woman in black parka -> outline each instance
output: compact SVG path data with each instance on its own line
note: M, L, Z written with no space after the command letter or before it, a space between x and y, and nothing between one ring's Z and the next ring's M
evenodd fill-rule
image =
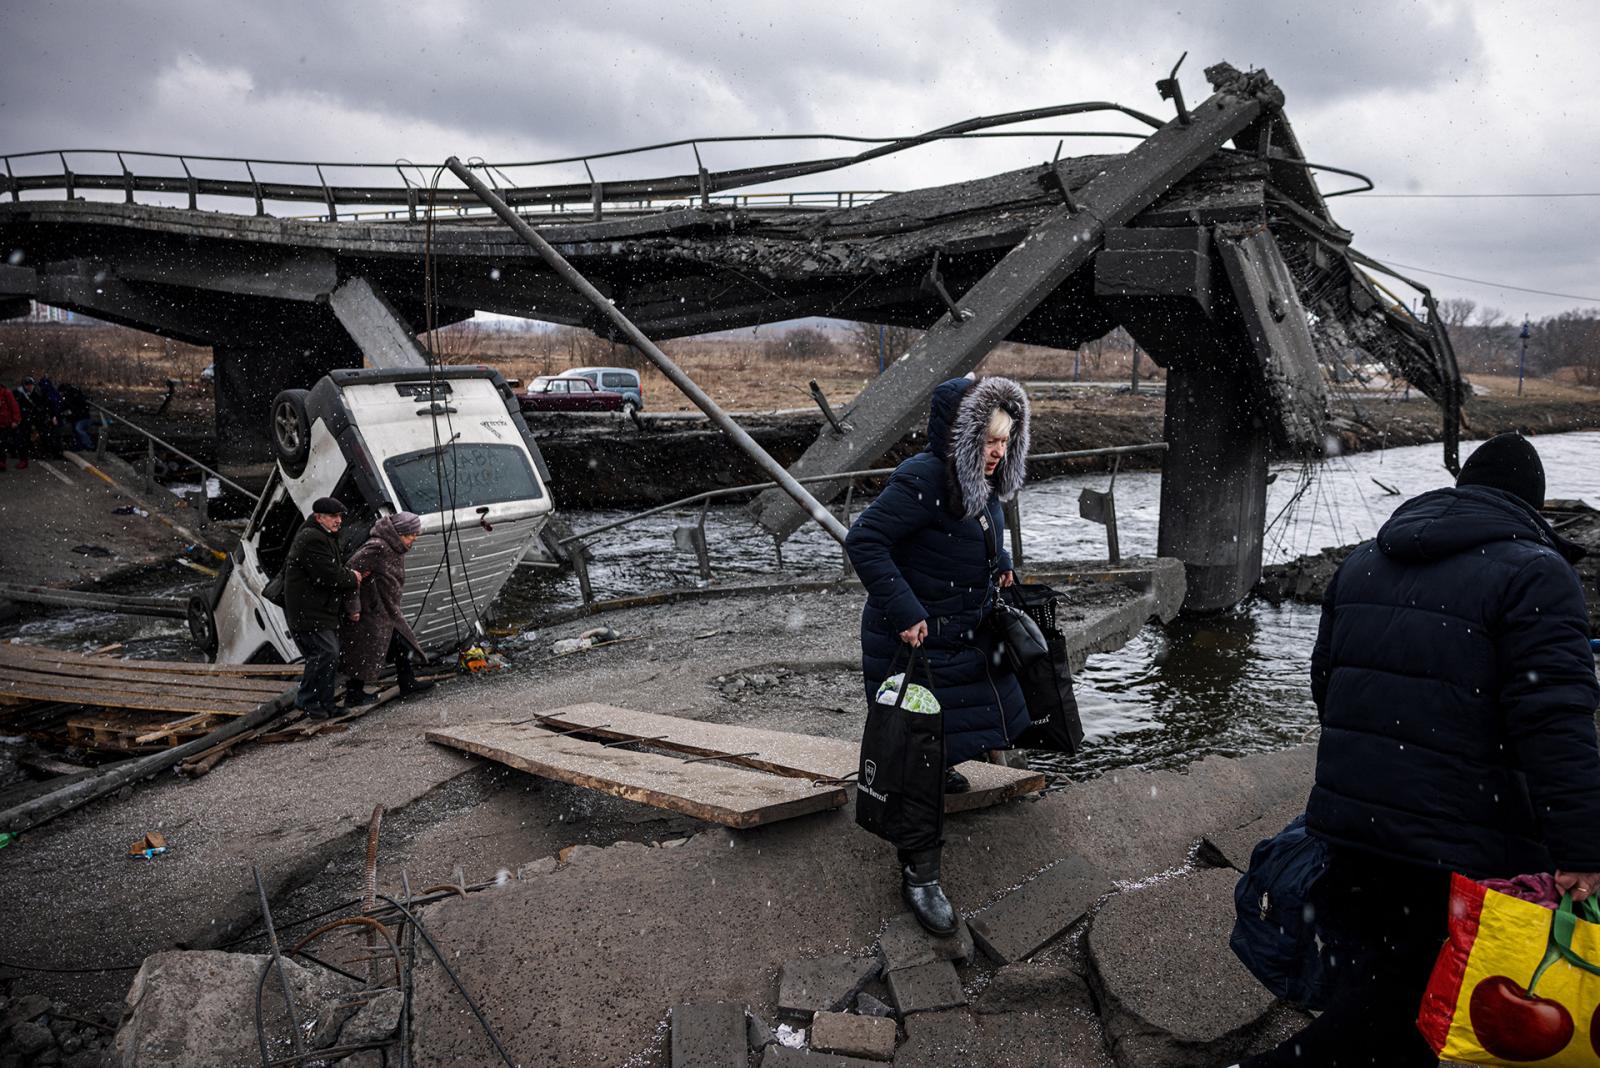
M851 527L845 547L868 593L861 629L863 677L870 703L904 643L926 649L934 693L943 708L948 791L967 787L953 766L990 750L1010 748L1029 720L1018 681L996 654L983 623L996 588L1013 582L1001 505L1023 486L1029 441L1029 408L1024 390L1008 378L946 380L932 391L927 447L898 466L884 489ZM900 854L903 894L920 923L938 934L955 930L956 913L940 887L940 847Z

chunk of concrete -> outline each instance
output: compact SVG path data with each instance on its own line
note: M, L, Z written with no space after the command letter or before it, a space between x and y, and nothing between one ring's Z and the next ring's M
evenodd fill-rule
M808 1015L820 1011L836 1011L848 1005L861 990L881 972L881 965L876 957L854 958L844 955L833 955L819 958L786 962L780 969L778 1004L779 1011L797 1015Z
M972 1007L979 1014L1052 1012L1075 1008L1093 1012L1093 1004L1085 978L1067 965L1023 962L1001 966Z
M123 1068L194 1063L237 1064L256 1063L261 1059L255 1024L255 993L266 956L209 950L160 952L146 958L130 988L123 1022L115 1037L115 1060ZM331 1043L335 1027L348 1010L333 1009L332 1004L355 991L357 985L320 968L309 969L287 960L282 964L293 988L299 1020L310 1030L309 1049ZM277 977L271 975L265 998L264 1022L270 1039L269 1051L275 1058L290 1054L288 1022Z
M921 926L913 915L907 911L891 918L878 943L886 971L893 971L941 960L965 961L971 958L973 951L973 936L965 920L960 921L956 934L942 937L934 935Z
M670 1063L673 1068L746 1068L748 1062L749 1040L745 1005L735 1002L678 1004L670 1009Z
M914 1013L932 1011L966 1005L967 1000L953 964L948 961L940 960L914 967L890 972L888 976L888 984L891 996L900 1015L904 1017Z
M893 1018L895 1013L893 1008L870 993L862 992L855 998L855 1011L861 1015L889 1018Z
M887 1061L893 1059L898 1029L893 1019L822 1011L813 1017L809 1046L815 1051L839 1054L879 1061Z
M1112 896L1096 913L1086 938L1091 980L1108 1044L1118 1065L1145 1068L1173 1068L1201 1063L1227 1064L1237 1061L1251 1049L1254 1038L1271 1022L1275 1000L1242 965L1229 948L1227 934L1234 920L1233 890L1238 874L1227 868L1201 871Z
M10 1047L25 1056L31 1057L55 1045L55 1037L49 1027L42 1023L34 1021L25 1021L16 1024L10 1029L9 1042Z
M897 1052L895 1064L898 1068L962 1068L966 1066L995 1063L983 1055L983 1043L972 1015L964 1010L932 1012L907 1019L905 1024L907 1037Z
M50 1010L51 1004L48 998L35 994L28 994L20 997L5 1007L4 1011L0 1013L0 1038L16 1024L36 1019Z
M382 1041L394 1035L398 1028L404 1001L403 993L398 990L389 990L379 994L359 1010L345 1025L338 1038L340 1045L357 1045Z
M759 1053L777 1040L772 1029L761 1015L754 1010L747 1008L746 1022L748 1043L749 1050Z
M881 1068L881 1063L853 1057L795 1049L776 1044L767 1048L760 1063L761 1068Z
M976 943L998 963L1005 964L1025 959L1042 948L1083 916L1098 899L1112 888L1110 881L1097 866L1080 857L1069 855L973 917L970 924Z

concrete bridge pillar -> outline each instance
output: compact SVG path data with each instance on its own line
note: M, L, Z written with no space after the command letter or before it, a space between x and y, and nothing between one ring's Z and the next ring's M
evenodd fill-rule
M1168 368L1164 436L1169 446L1163 463L1157 554L1183 560L1188 582L1184 611L1203 613L1222 611L1246 597L1260 575L1263 551L1268 457L1272 435L1261 417L1243 366L1232 368L1177 366Z

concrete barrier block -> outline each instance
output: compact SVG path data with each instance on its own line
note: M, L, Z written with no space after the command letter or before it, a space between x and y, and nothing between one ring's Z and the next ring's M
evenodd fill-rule
M832 955L820 958L785 962L780 969L778 1004L780 1012L807 1016L816 1012L843 1009L882 969L877 957L855 958L844 955Z
M891 918L878 943L886 971L893 971L941 960L965 961L971 958L974 947L972 934L965 921L961 921L956 934L945 937L935 936L924 929L908 911Z

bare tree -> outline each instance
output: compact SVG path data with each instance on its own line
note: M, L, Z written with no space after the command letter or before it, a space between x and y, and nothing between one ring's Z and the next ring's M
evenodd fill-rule
M854 326L851 336L852 348L864 359L876 366L881 354L883 365L887 366L904 355L924 332L913 328L858 322Z
M1438 302L1437 306L1441 320L1450 329L1463 327L1468 323L1477 307L1476 302L1465 298L1451 298Z

